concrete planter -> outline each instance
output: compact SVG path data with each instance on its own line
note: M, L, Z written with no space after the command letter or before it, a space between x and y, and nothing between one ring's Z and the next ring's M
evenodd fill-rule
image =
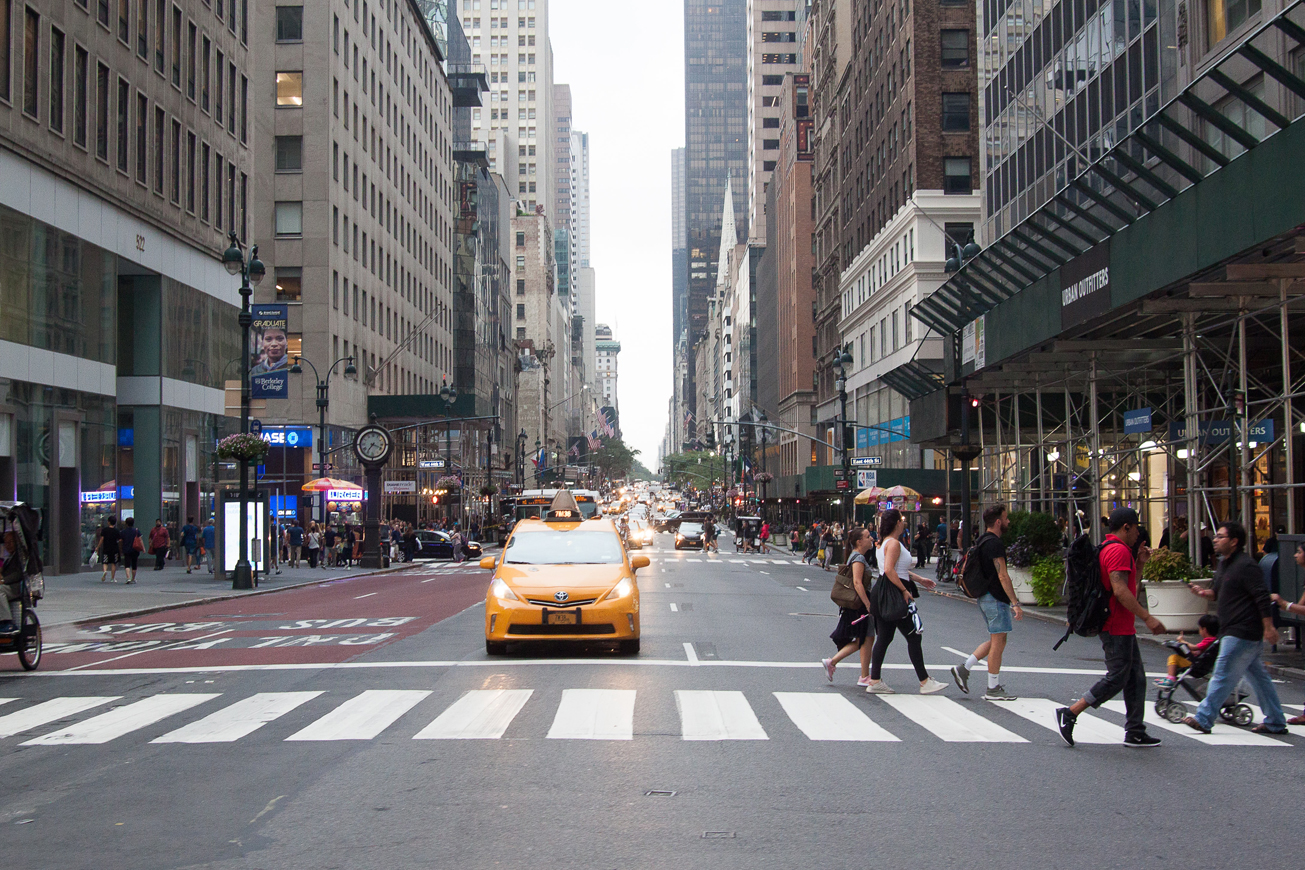
M1021 605L1036 605L1036 598L1033 593L1031 572L1031 568L1008 567L1008 571L1017 600Z
M1149 612L1161 621L1169 633L1186 632L1196 632L1198 619L1209 611L1209 601L1191 594L1187 584L1179 581L1147 582L1142 584L1143 602ZM1192 585L1209 588L1211 581L1207 579L1191 580Z

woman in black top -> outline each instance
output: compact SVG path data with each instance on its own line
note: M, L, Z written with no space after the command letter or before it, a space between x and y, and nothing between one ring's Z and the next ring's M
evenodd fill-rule
M116 527L116 517L112 516L107 517L106 525L99 530L97 545L97 551L101 557L102 571L101 582L106 582L106 577L116 584L116 567L119 561L121 536Z
M851 555L848 561L852 568L854 586L861 603L857 608L841 608L838 624L830 637L839 648L833 657L821 660L828 680L832 682L836 664L855 652L860 651L860 675L857 685L864 687L869 685L869 673L874 636L871 630L872 621L869 616L869 593L872 577L871 567L865 554L873 547L873 538L865 527L854 527L847 537L847 545Z

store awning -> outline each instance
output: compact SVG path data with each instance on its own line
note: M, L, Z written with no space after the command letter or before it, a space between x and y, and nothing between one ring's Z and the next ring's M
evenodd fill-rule
M926 364L915 360L911 360L883 374L880 378L896 391L911 401L931 393L943 386L943 378L940 372L935 371Z
M1210 176L1300 118L1300 111L1287 118L1242 85L1249 64L1305 101L1305 81L1272 59L1269 55L1292 56L1305 48L1305 0L1298 0L1251 33L1156 113L1089 165L1035 212L977 255L932 294L912 308L911 315L942 334L955 333L981 315ZM1188 158L1178 155L1185 145L1191 152Z

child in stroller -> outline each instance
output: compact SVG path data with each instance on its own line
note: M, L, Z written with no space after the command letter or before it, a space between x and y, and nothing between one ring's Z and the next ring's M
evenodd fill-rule
M1176 674L1174 686L1161 685L1155 703L1155 710L1157 714L1174 723L1182 722L1190 713L1184 702L1173 699L1175 694L1180 688L1196 703L1205 699L1210 675L1218 658L1220 644L1217 638L1198 652L1191 646L1180 641L1167 641L1164 645L1191 664ZM1243 680L1229 695L1219 712L1222 720L1241 726L1252 724L1254 713L1250 706L1243 702L1250 694ZM1215 618L1206 615L1202 620ZM1171 663L1171 673L1175 672Z
M1200 617L1198 624L1199 641L1185 653L1175 652L1169 656L1167 663L1167 676L1154 681L1156 685L1163 689L1173 689L1177 684L1178 670L1191 668L1193 659L1197 658L1216 642L1220 626L1218 617L1212 614L1207 614ZM1174 648L1187 646L1184 636L1180 633Z

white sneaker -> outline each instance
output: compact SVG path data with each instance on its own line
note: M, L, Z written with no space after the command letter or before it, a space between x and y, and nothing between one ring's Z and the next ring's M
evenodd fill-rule
M920 686L920 694L925 695L936 693L944 690L947 686L943 683L936 680L930 677Z
M866 692L870 694L895 694L895 691L882 680L869 682Z

